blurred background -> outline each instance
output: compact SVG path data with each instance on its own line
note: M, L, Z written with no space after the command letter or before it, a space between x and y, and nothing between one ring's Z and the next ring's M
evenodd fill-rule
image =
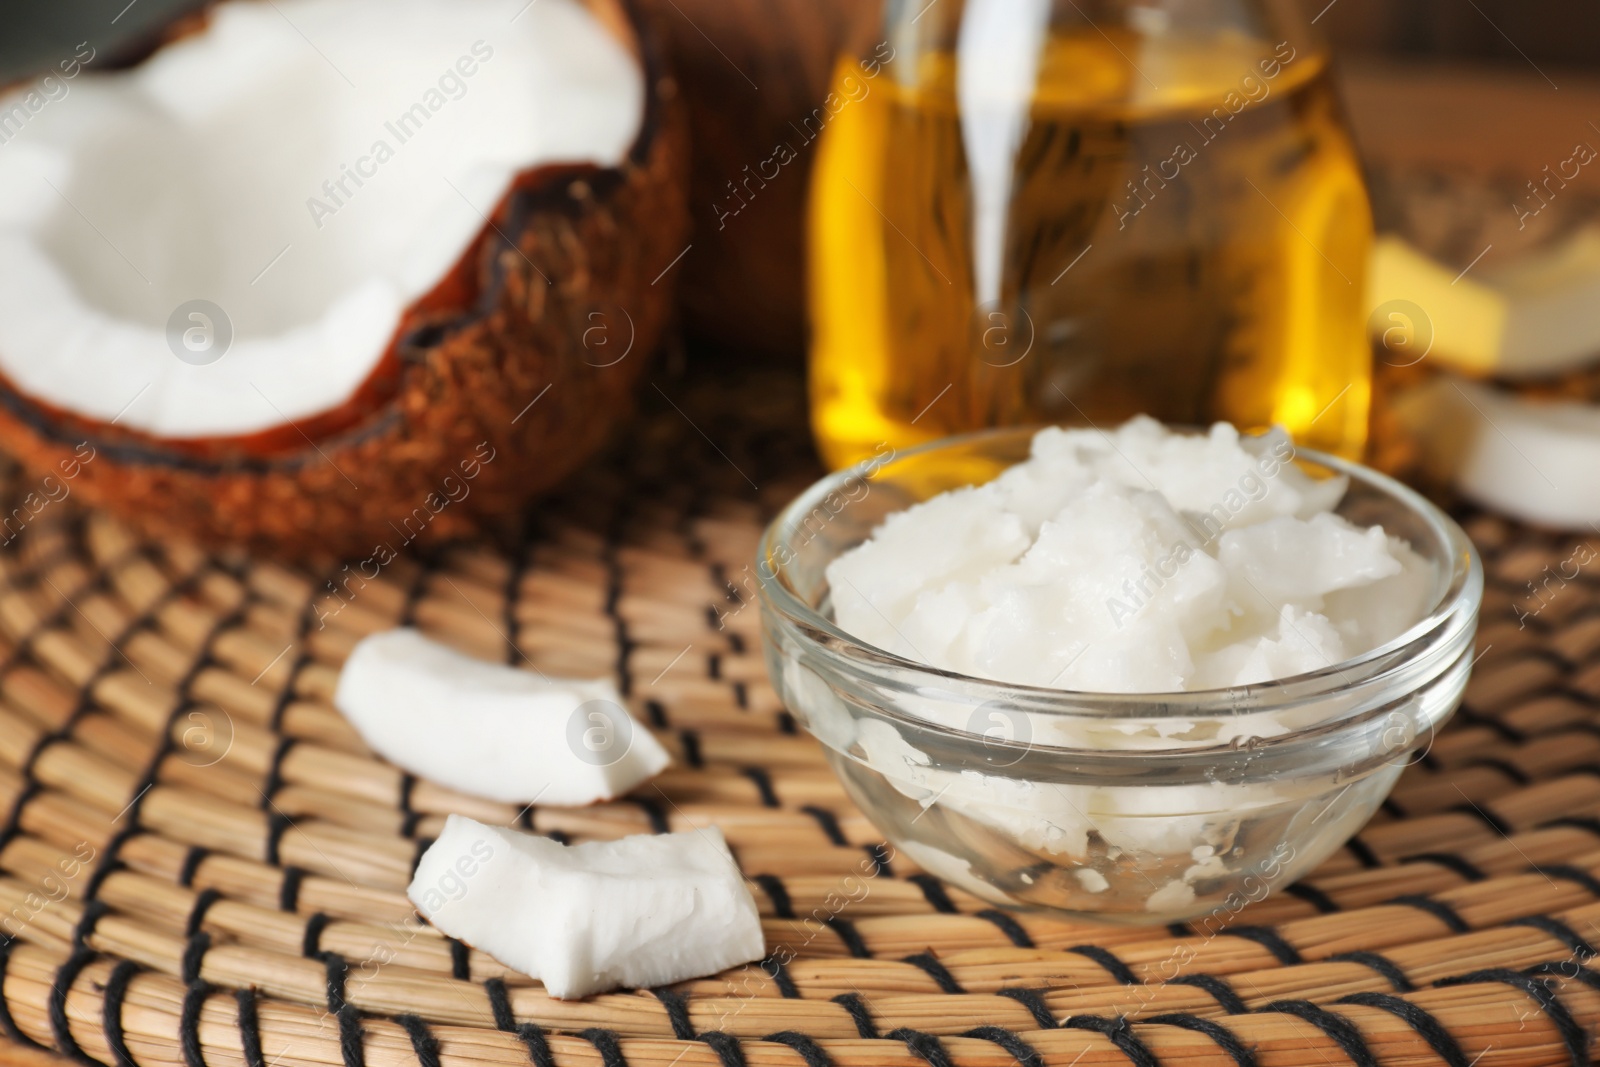
M1591 310L1600 291L1600 236L1580 248L1559 246L1600 216L1600 173L1573 155L1600 146L1600 6L1587 0L1409 0L1302 0L1303 15L1328 40L1380 240L1362 313L1380 348L1371 384L1372 432L1363 442L1366 402L1353 409L1362 426L1342 438L1380 467L1424 479L1418 440L1448 452L1452 438L1435 424L1453 417L1434 397L1411 413L1404 433L1392 426L1402 406L1385 401L1417 385L1420 359L1504 384L1524 322L1538 320L1537 373L1510 373L1517 392L1592 401L1600 397L1591 355L1600 351L1600 313ZM681 332L693 361L801 366L807 353L805 204L816 150L807 150L728 220L729 191L824 100L840 54L861 54L863 36L883 24L880 5L862 0L638 0L664 36L688 102L694 140L690 197L694 239L678 270ZM81 0L70 5L27 0L8 4L0 47L0 80L21 79L87 43L97 51L96 68L146 47L175 14L197 7L191 0ZM1504 325L1499 350L1475 353L1471 325L1481 313ZM836 465L853 457L846 447L830 455L827 431L818 430L825 458ZM1554 309L1523 298L1559 292ZM1384 234L1405 246L1385 259ZM1600 509L1600 488L1584 482L1593 506ZM919 430L950 433L959 422ZM1310 443L1340 449L1341 439ZM1330 432L1337 413L1317 425ZM1552 518L1526 508L1524 518Z
M1600 117L1600 6L1586 0L1407 0L1300 0L1300 6L1332 46L1339 82L1369 175L1379 231L1399 227L1446 259L1473 244L1476 224L1502 230L1503 252L1543 238L1550 218L1520 230L1509 203L1543 166L1565 160L1578 136L1600 136L1589 122ZM696 130L695 187L691 200L698 236L683 266L688 333L705 351L721 347L803 358L805 322L797 295L803 276L801 220L810 158L801 159L799 180L786 178L743 212L738 226L713 226L729 179L810 110L826 95L835 58L880 18L881 5L871 0L641 0L668 41L690 96ZM103 63L146 47L174 16L204 6L192 0L11 0L0 36L0 83L28 77L88 40ZM1563 190L1565 218L1600 181L1586 171ZM1454 201L1440 202L1437 174L1417 188L1415 171L1451 171Z

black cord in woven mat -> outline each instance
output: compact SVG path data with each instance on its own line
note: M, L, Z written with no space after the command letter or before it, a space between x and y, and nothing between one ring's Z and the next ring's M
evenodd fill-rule
M1103 947L1091 944L1081 944L1069 948L1065 951L1086 957L1102 967L1113 980L1121 984L1130 986L1142 984L1131 968L1111 951Z
M1430 1013L1415 1003L1391 994L1375 992L1359 992L1339 998L1336 1003L1361 1005L1386 1011L1404 1020L1449 1067L1470 1067L1470 1061L1449 1031Z
M1348 1020L1307 1000L1290 999L1274 1002L1257 1009L1258 1013L1280 1013L1298 1018L1317 1028L1339 1047L1356 1067L1378 1067L1378 1062L1359 1030Z
M293 914L298 911L299 896L306 873L305 869L292 865L288 865L283 868L283 876L279 889L278 907L280 911Z
M863 847L874 867L873 876L881 876L894 877L894 871L890 861L889 850L886 843L872 843Z
M834 1067L832 1059L814 1039L797 1031L779 1031L767 1035L761 1040L784 1045L797 1053L801 1058L806 1067Z
M741 773L755 785L762 805L767 808L781 808L781 802L776 792L770 776L766 770L757 766L748 766L741 768Z
M1383 862L1361 838L1358 834L1345 843L1345 847L1355 858L1364 869L1376 869L1383 866Z
M1527 734L1520 730L1511 726L1496 716L1486 714L1477 710L1465 701L1457 709L1456 718L1466 724L1485 727L1498 734L1500 738L1514 745L1520 745L1527 740Z
M635 796L625 796L618 798L618 802L626 802L637 806L645 815L650 827L650 832L654 834L665 834L670 832L670 825L665 810L651 798Z
M105 1038L112 1055L115 1067L137 1067L126 1043L122 1017L123 1004L130 982L139 969L139 965L131 960L122 960L113 969L104 986L102 1019Z
M1397 993L1406 993L1414 991L1416 987L1402 969L1390 959L1375 952L1367 951L1355 951L1330 956L1325 958L1324 962L1347 962L1359 964L1367 967L1386 979Z
M1284 888L1285 893L1303 900L1312 905L1315 910L1321 914L1332 914L1341 910L1337 904L1321 890L1307 883L1292 883Z
M963 1037L988 1041L1000 1047L1015 1059L1019 1067L1046 1067L1046 1062L1036 1049L1019 1035L998 1026L986 1025L962 1033Z
M436 841L433 837L415 837L414 841L415 845L410 865L410 873L414 876L425 854Z
M1508 968L1492 968L1435 981L1434 986L1440 987L1493 982L1511 986L1534 1000L1557 1029L1575 1067L1582 1067L1589 1062L1588 1050L1590 1039L1588 1032L1580 1025L1545 982Z
M204 957L211 947L212 940L209 932L198 930L188 937L180 963L180 973L182 981L187 985L201 979Z
M1408 906L1424 912L1437 919L1453 933L1467 933L1472 929L1461 917L1455 909L1445 903L1425 894L1406 894L1386 900L1386 904Z
M1600 900L1600 880L1586 870L1575 866L1563 864L1530 865L1529 871L1550 879L1557 879L1574 883L1582 887L1598 900Z
M1266 949L1281 964L1288 966L1298 965L1304 961L1298 950L1271 927L1252 925L1240 925L1223 928L1219 933L1252 942Z
M441 1067L438 1042L425 1021L415 1014L403 1014L395 1017L395 1021L401 1025L406 1031L419 1062L419 1067Z
M318 911L308 917L303 928L301 950L302 957L310 959L317 959L321 957L320 940L325 929L332 921L332 917L325 913Z
M470 958L470 951L468 946L458 939L446 937L445 939L450 951L452 968L452 977L457 980L469 981L471 977Z
M345 1067L365 1067L364 1042L364 1035L359 1014L353 1006L345 1004L336 1015L339 1027L341 1056Z
M85 949L88 936L92 935L99 920L110 911L110 906L101 900L91 899L84 905L80 918L73 931L72 942L75 949Z
M1148 1047L1133 1032L1131 1026L1125 1017L1109 1018L1091 1015L1079 1015L1070 1017L1061 1023L1061 1028L1093 1031L1107 1037L1128 1059L1133 1067L1160 1067L1159 1061Z
M1529 784L1531 780L1527 773L1506 760L1494 757L1480 757L1461 763L1456 769L1461 770L1470 768L1485 767L1495 770L1506 777L1515 785L1522 786ZM1570 670L1573 665L1567 662L1564 667Z
M221 892L214 887L205 889L197 894L185 924L185 938L191 938L201 931L205 919L208 912L222 897Z
M732 1035L721 1031L707 1031L698 1035L695 1039L708 1045L716 1054L722 1067L748 1067L739 1040Z
M15 938L7 937L0 941L0 1030L14 1042L43 1051L49 1051L48 1047L35 1040L19 1029L11 1013L9 1003L3 994L3 990L12 950L16 943Z
M246 1067L266 1067L261 1041L256 991L253 987L235 990L235 995L238 1012L238 1026Z
M981 918L995 925L1016 947L1031 948L1036 947L1032 938L1015 918L997 909L990 908L973 913L974 917Z
M264 852L264 861L267 865L276 867L281 865L281 839L291 825L291 819L285 814L275 809L267 813L266 838Z
M1040 1029L1056 1029L1059 1025L1044 998L1044 990L1019 987L1009 987L997 990L996 995L1015 1000L1027 1009Z
M823 918L823 924L833 931L853 958L870 959L874 957L853 922L836 915L831 915Z
M41 787L36 780L29 778L24 780L10 808L4 824L0 829L0 849L4 848L20 832L20 819L25 806L40 792Z
M944 964L937 959L931 952L923 952L903 957L901 962L917 967L930 977L942 993L953 995L966 994L966 990Z
M1464 858L1453 853L1437 852L1427 852L1406 856L1400 862L1404 864L1425 862L1446 868L1469 882L1477 882L1485 880L1489 877L1485 872Z
M1505 837L1510 837L1516 832L1514 827L1482 805L1469 799L1466 803L1452 806L1449 811L1474 817L1499 835Z
M324 952L319 955L325 967L328 1012L335 1016L339 1028L341 1056L345 1067L365 1067L364 1038L359 1013L346 999L345 990L349 967L344 957L336 952Z
M1249 1011L1242 999L1226 979L1203 972L1176 976L1169 980L1167 984L1190 986L1200 989L1213 997L1224 1012L1228 1014L1243 1014Z
M1523 973L1533 978L1550 977L1557 977L1580 982L1592 990L1600 993L1600 974L1583 966L1575 960L1567 960L1547 962L1525 969Z
M212 987L203 981L195 980L187 984L180 1012L179 1027L180 1047L187 1067L207 1067L198 1028L205 1001L212 991Z
M1580 961L1588 960L1600 954L1595 947L1568 924L1548 916L1534 915L1507 921L1504 925L1510 927L1520 926L1536 929L1558 940Z
M86 1054L72 1035L66 1011L66 1002L73 984L82 971L97 955L93 950L80 946L68 957L55 974L48 1006L48 1015L57 1051L89 1067L97 1067L97 1062Z
M850 843L843 833L836 816L826 809L816 805L804 805L798 810L812 817L830 843L836 846L847 847Z
M555 1067L555 1061L543 1031L537 1024L529 1022L519 1025L515 1032L528 1051L530 1060L535 1067Z
M1253 1049L1245 1044L1227 1027L1218 1022L1188 1013L1167 1013L1143 1020L1146 1024L1172 1026L1202 1034L1208 1037L1233 1060L1237 1067L1258 1067Z
M907 875L905 880L917 886L922 892L927 902L936 912L944 914L956 913L957 909L941 882L931 875L919 872Z
M692 769L699 769L704 767L704 760L701 750L699 734L691 728L683 728L678 731L678 735L685 765ZM656 701L647 702L647 707L661 708L660 703ZM662 721L655 725L666 726L664 711L661 716Z
M785 999L799 999L801 994L795 982L789 974L783 961L779 959L775 953L771 953L761 961L758 965L775 984L781 997Z
M933 1067L954 1067L938 1036L908 1028L902 1027L889 1032L886 1037L891 1040L898 1040L903 1042L910 1053Z
M200 866L210 854L210 850L201 845L191 845L188 849L177 877L177 884L183 888L191 888Z
M676 1039L687 1041L696 1039L695 1031L689 1016L687 1000L683 994L666 987L649 989L663 1006Z
M315 659L308 651L301 650L292 661L288 677L275 700L268 719L269 727L272 733L277 734L282 732L283 719L289 705L298 696L296 685L299 676L305 667ZM308 627L303 623L299 639L303 640Z
M510 1003L508 991L503 979L492 976L483 983L496 1028L505 1032L516 1032L517 1022Z
M578 1032L577 1036L590 1042L601 1057L602 1067L627 1067L627 1061L621 1050L619 1038L615 1031L601 1028L589 1028Z
M298 739L290 736L279 737L269 762L268 770L260 790L259 808L265 810L273 805L275 797L285 784L282 772L282 765L287 755L298 743Z
M1556 828L1572 828L1582 830L1600 839L1600 818L1581 816L1565 816L1543 822L1538 825L1537 829Z
M861 1038L869 1040L876 1040L880 1038L880 1033L864 1000L859 994L854 993L838 994L831 998L832 1002L840 1005L849 1015Z
M796 919L790 895L780 877L769 873L759 873L748 876L760 886L769 898L773 906L775 917L782 919Z
M107 877L125 867L119 856L121 850L128 840L145 832L139 822L143 801L154 783L155 768L153 764L123 816L129 824L110 838L96 860L94 869L86 881L81 899L86 902L95 900Z

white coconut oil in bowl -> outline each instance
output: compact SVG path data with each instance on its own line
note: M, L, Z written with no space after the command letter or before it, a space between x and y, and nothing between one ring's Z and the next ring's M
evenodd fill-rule
M1479 557L1457 524L1418 494L1373 470L1303 449L1285 459L1314 481L1347 480L1334 512L1361 528L1378 526L1410 547L1416 621L1374 648L1291 676L1218 688L1163 692L1095 692L1001 680L932 667L919 656L878 647L847 632L835 621L829 564L869 540L887 517L951 489L984 484L1029 458L1034 430L1007 429L952 438L836 473L812 486L770 524L758 550L757 569L768 671L786 705L817 740L852 799L902 853L929 872L992 903L1109 921L1167 922L1241 908L1305 874L1356 833L1458 705L1470 671L1483 578ZM1126 643L1090 641L1078 656L1128 656Z

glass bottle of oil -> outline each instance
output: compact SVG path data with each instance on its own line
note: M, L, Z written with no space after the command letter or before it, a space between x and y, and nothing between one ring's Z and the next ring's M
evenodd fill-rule
M824 458L834 466L950 433L997 424L1087 421L1103 426L1143 411L1173 423L1199 424L1221 418L1252 429L1281 423L1303 444L1357 456L1366 436L1371 366L1361 307L1372 221L1363 176L1330 80L1326 52L1287 0L891 0L879 34L837 65L833 92L805 127L818 141L808 232L813 426Z

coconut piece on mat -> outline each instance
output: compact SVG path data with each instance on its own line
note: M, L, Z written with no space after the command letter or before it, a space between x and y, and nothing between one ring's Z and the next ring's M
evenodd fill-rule
M368 636L357 644L341 671L333 702L376 753L405 770L468 794L518 804L582 805L618 796L666 768L670 757L650 733L630 716L611 681L564 679L470 658L407 627Z
M451 814L440 836L423 854L407 892L414 905L439 931L479 948L507 966L542 981L551 997L570 999L623 987L647 988L709 975L765 956L765 944L756 905L720 831L714 827L670 834L649 834L572 845Z

